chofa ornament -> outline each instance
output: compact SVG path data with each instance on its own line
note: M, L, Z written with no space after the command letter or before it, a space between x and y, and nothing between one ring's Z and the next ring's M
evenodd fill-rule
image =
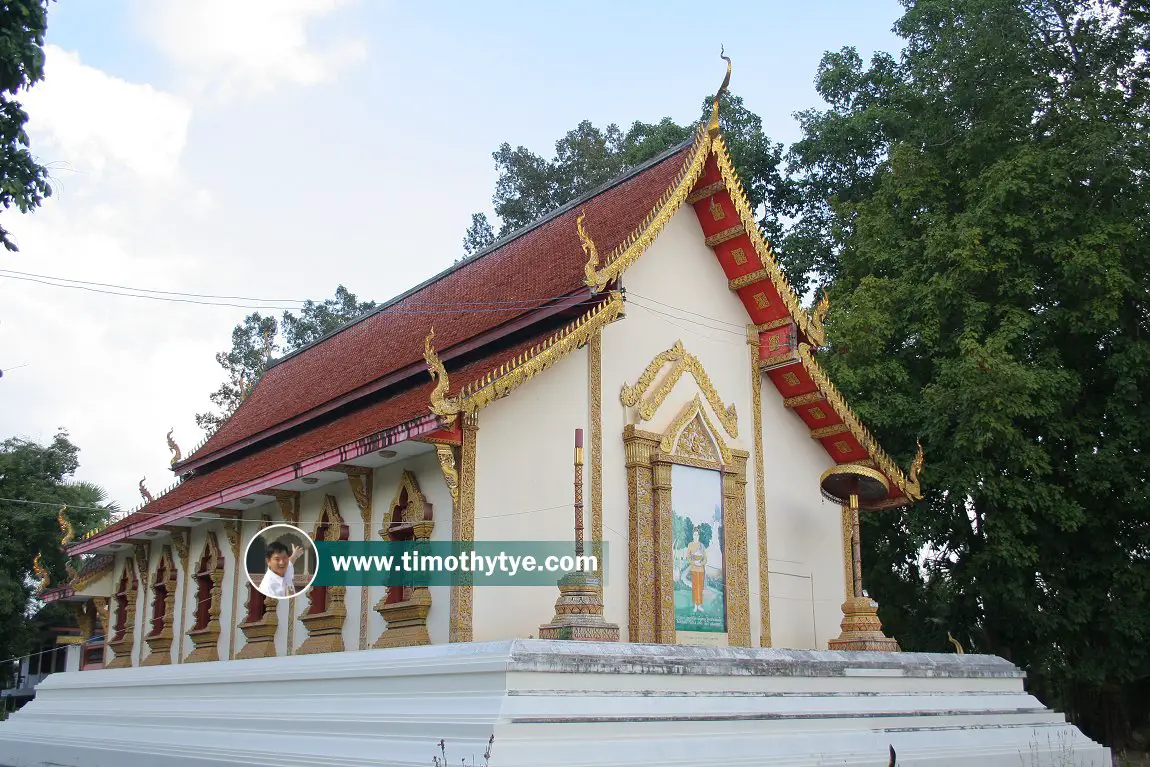
M170 462L173 466L181 461L182 455L180 448L173 439L174 427L167 433L166 437L168 448L173 454Z

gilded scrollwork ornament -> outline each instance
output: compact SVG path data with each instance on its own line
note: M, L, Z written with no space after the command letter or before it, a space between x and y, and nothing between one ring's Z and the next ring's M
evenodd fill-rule
M733 438L738 438L737 414L734 403L726 407L698 358L686 351L681 341L677 340L671 348L657 355L647 367L634 386L623 386L620 395L621 403L629 407L639 406L639 421L650 421L684 373L690 373L711 406L725 431ZM671 370L654 391L644 399L661 370L670 363Z
M505 396L550 367L570 353L586 344L593 334L623 314L624 302L620 292L612 292L609 297L544 341L515 356L483 377L464 387L457 395L449 396L450 386L446 369L432 345L434 330L425 339L425 358L430 375L436 384L431 394L429 408L432 413L451 420L460 414L473 414L495 401Z
M585 282L593 292L601 292L631 266L651 245L688 197L703 172L710 153L712 138L703 125L699 127L690 153L670 186L660 197L642 223L604 258L596 250L588 258L585 268Z

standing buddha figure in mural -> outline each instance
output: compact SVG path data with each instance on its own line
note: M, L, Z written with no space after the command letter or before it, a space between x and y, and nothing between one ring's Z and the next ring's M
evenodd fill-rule
M690 568L693 604L695 613L703 611L703 605L707 556L705 549L700 541L700 527L696 525L693 532L693 539L686 549L687 557Z

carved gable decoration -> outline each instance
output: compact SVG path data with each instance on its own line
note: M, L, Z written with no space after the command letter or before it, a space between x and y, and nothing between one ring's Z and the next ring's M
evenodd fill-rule
M700 397L696 395L685 407L675 419L662 437L660 449L663 453L691 460L729 465L732 461L731 451L720 437L712 424Z
M634 385L623 387L620 394L621 403L629 407L638 406L639 421L649 421L670 394L675 385L685 373L690 373L703 393L723 428L733 438L739 437L735 404L725 406L698 358L686 351L681 341L676 341L672 347L656 356L648 366ZM655 386L656 377L670 363L670 370L666 376Z

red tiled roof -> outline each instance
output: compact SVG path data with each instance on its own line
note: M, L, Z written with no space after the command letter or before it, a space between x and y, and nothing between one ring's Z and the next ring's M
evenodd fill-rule
M335 334L280 361L267 370L244 403L188 461L203 458L341 397L422 359L424 342L430 328L435 327L436 346L441 352L524 315L558 297L571 295L586 289L583 280L586 261L574 222L580 211L587 211L587 229L604 255L636 229L674 179L691 147L685 146L589 198L568 207L486 253L469 260ZM333 444L337 437L320 439L318 429L314 437L302 437L307 447L287 445L220 470L225 478L240 474L239 466L284 462L277 457L284 451L295 453ZM182 485L168 495L187 493ZM227 480L220 478L210 483L213 487Z
M419 384L377 403L363 407L304 433L293 436L266 449L257 451L215 471L191 478L164 495L101 531L97 537L112 535L131 524L151 520L162 514L211 497L231 487L258 479L335 448L351 444L360 439L387 429L404 424L429 414L429 399L433 384L428 375ZM496 369L507 360L516 356L548 338L555 330L547 329L524 338L517 343L500 349L450 373L453 392Z

